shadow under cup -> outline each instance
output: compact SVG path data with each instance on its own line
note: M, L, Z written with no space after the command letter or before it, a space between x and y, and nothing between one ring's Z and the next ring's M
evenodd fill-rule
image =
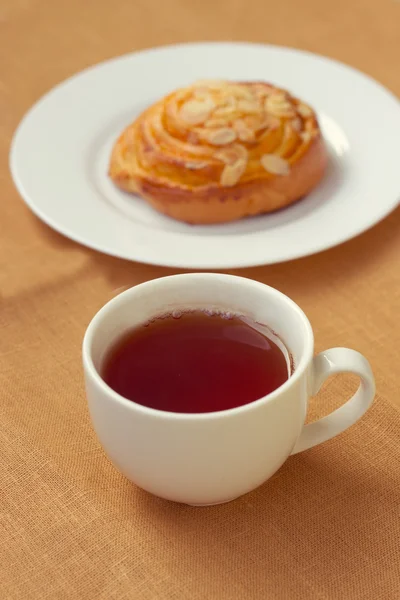
M289 456L304 424L309 392L308 373L313 353L313 334L307 318L296 304L275 289L246 278L217 274L183 274L156 279L129 289L113 299L98 312L88 327L83 344L83 359L89 409L95 430L109 458L124 475L141 487L163 498L196 505L214 504L231 500L255 488L271 476ZM143 406L122 397L106 385L100 374L105 358L112 347L126 332L156 316L179 309L217 309L239 314L268 326L288 349L294 365L294 372L283 385L267 396L249 404L219 412L197 414L164 412Z

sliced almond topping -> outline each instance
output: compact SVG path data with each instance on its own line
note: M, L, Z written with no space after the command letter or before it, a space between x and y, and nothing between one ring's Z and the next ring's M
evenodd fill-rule
M301 130L302 124L302 120L297 117L291 121L291 125L294 130L298 132Z
M231 95L223 97L222 97L219 102L219 108L225 107L229 107L236 108L237 101L235 97Z
M244 99L238 101L237 107L240 112L249 113L251 114L260 112L260 107L258 103L257 102Z
M247 164L248 158L248 152L245 146L241 144L235 144L227 148L222 149L215 153L215 157L225 163L231 165L235 163L240 159L244 160Z
M311 128L305 131L300 134L304 142L306 143L310 141L314 138L316 138L319 134L319 133L318 129L312 128L311 130Z
M188 91L187 88L183 88L176 91L173 96L173 101L178 102L176 101L180 101L186 99L188 95Z
M287 102L288 98L286 93L281 91L276 91L268 95L268 97L269 101L275 103L280 103Z
M310 142L312 138L312 135L310 131L305 131L300 134L302 141L306 144Z
M266 112L273 115L278 117L282 117L286 116L288 117L293 116L293 108L290 102L286 101L275 101L276 96L272 95L268 97L267 96L264 107Z
M281 121L276 117L268 114L268 118L264 119L261 123L260 129L268 129L268 131L274 131L278 130L281 126Z
M235 140L237 136L235 131L231 128L225 127L227 128L222 128L208 131L206 137L207 141L213 145L219 146L222 145L226 145L231 143Z
M284 92L277 92L271 94L266 98L264 106L265 111L272 114L276 116L293 116L293 107L287 96Z
M209 89L204 87L204 88L198 87L200 88L194 88L192 91L193 97L200 102L213 103L212 97Z
M218 107L213 113L215 117L229 117L233 115L237 110L236 103L232 103L232 104L223 105Z
M309 117L313 115L313 111L310 107L303 103L299 103L298 107L297 105L297 110L300 115L305 118Z
M185 163L185 168L186 168L190 170L199 170L204 168L209 165L208 164L206 161L189 161Z
M220 118L215 118L211 117L213 118L207 120L204 124L205 127L211 129L225 127L226 125L226 119Z
M243 120L238 119L233 123L233 127L236 132L238 137L240 141L246 142L250 142L255 140L255 135L254 130L247 126Z
M193 125L201 124L209 117L214 105L213 101L211 99L202 101L198 100L190 100L184 104L181 108L180 113L181 118L187 123Z
M264 154L260 160L261 164L266 171L273 174L280 175L285 175L289 174L290 170L289 165L286 160L274 154Z
M235 84L231 84L229 87L230 90L232 90L232 94L238 99L241 99L249 101L254 101L255 96L251 88L245 85Z
M255 136L254 132L248 129L246 130L242 130L238 132L238 137L240 141L245 142L252 142L255 140Z
M294 113L290 104L287 105L278 107L276 106L269 109L270 114L271 114L280 118L285 117L289 118L293 116Z
M238 159L235 163L231 165L227 164L223 170L220 178L220 182L222 186L233 186L238 182L245 171L247 165L247 161L243 159Z

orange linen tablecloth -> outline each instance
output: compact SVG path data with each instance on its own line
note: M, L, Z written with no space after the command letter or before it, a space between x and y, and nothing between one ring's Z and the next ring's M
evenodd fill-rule
M88 420L81 369L80 346L85 328L93 313L122 286L136 284L174 271L112 259L74 244L42 225L25 207L11 183L7 164L10 138L22 115L34 101L60 80L93 63L133 50L171 42L210 39L247 40L288 45L322 53L362 69L400 94L400 3L393 0L337 0L331 3L314 0L204 0L196 6L184 0L87 0L2 0L0 4L0 487L0 599L5 600L131 600L398 600L400 596L400 329L399 324L400 212L396 212L370 232L333 250L292 263L245 270L240 273L282 289L304 308L315 329L318 350L337 345L353 347L368 355L376 375L378 394L374 406L361 422L333 441L289 460L269 483L229 505L198 509L168 503L138 490L114 470L101 450ZM344 376L329 382L318 400L312 401L310 419L324 414L354 391L355 381Z

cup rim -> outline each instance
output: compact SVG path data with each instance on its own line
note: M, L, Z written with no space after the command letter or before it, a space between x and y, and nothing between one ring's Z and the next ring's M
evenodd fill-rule
M145 415L165 418L172 420L184 420L188 421L226 418L250 411L261 405L276 401L280 395L290 389L304 373L313 356L314 346L314 337L311 325L304 311L290 298L275 288L263 283L245 277L233 275L216 273L198 273L194 272L160 277L144 282L125 290L110 300L100 308L90 321L83 338L82 351L83 367L87 374L94 380L101 390L115 401L131 410L138 411ZM180 278L184 279L200 277L207 279L219 278L241 280L243 284L265 289L269 293L275 294L293 310L294 310L303 322L306 333L305 346L300 360L293 373L284 383L269 394L247 404L232 408L217 411L201 413L184 413L168 411L148 407L126 398L111 388L104 380L95 366L93 361L91 349L94 334L109 311L122 301L122 297L134 295L138 288L149 287L157 282Z

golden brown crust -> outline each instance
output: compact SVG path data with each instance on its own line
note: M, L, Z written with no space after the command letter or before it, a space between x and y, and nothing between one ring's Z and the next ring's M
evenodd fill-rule
M324 174L326 166L326 152L314 111L286 92L268 84L257 83L204 82L172 93L149 108L123 132L113 148L110 164L110 176L121 189L142 195L159 211L181 221L196 224L229 222L250 215L274 211L295 202L316 186Z

